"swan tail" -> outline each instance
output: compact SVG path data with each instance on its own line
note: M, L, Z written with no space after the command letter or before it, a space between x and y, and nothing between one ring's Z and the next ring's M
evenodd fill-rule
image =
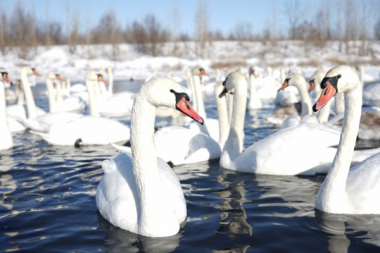
M116 169L116 164L114 160L104 160L101 164L102 168L105 174L110 173L116 170L117 168Z
M112 143L110 143L114 148L121 152L127 153L129 154L133 153L131 151L131 148L129 147L119 145Z

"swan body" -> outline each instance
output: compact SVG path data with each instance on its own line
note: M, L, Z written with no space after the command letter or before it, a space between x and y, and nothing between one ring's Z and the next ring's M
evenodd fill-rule
M126 153L118 155L114 160L104 161L102 165L104 174L97 188L96 199L97 206L102 216L114 225L126 230L142 235L152 237L162 237L176 235L180 228L180 223L186 219L186 202L178 179L173 171L166 163L156 156L153 131L156 106L166 106L177 109L202 123L202 118L195 113L189 103L189 98L180 85L169 78L154 78L142 86L135 100L131 116L131 154Z
M130 115L133 102L135 95L135 93L129 92L121 92L115 94L107 99L100 105L99 112L101 116L119 117L124 116Z
M8 82L9 84L8 74L5 69L1 68L0 71L0 124L0 150L3 150L8 149L13 147L13 141L11 133L9 130L8 126L6 110L5 91L5 87L4 82Z
M353 214L380 214L380 203L378 200L378 193L380 190L380 175L379 171L380 161L380 154L373 155L350 170L350 159L346 159L351 157L353 152L359 127L359 123L361 114L362 98L362 89L361 84L357 75L350 67L344 66L338 66L328 71L321 85L324 88L319 99L313 107L315 111L319 109L338 92L344 94L345 107L345 112L343 126L339 146L330 170L317 194L315 202L315 207L324 212L330 213Z
M297 125L297 126L281 130L257 142L248 148L243 153L243 137L245 108L246 82L238 73L229 74L226 84L226 90L234 89L234 109L233 113L234 117L231 125L230 132L222 153L220 161L221 167L232 170L261 174L280 175L314 175L318 173L326 173L330 167L336 149L331 148L339 143L339 132L319 124L306 123ZM380 150L377 149L366 152L356 152L350 155L355 162L359 162Z

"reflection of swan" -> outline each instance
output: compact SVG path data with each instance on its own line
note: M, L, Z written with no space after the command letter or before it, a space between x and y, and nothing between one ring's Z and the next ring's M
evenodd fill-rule
M112 225L100 215L97 215L100 226L100 229L106 231L107 235L104 240L107 242L104 250L111 253L116 252L137 252L140 250L144 252L171 252L175 250L179 245L179 240L181 236L181 233L178 233L172 236L168 237L160 238L148 237L136 234L119 228Z
M318 221L318 225L322 231L328 234L328 248L330 252L335 253L340 253L347 252L350 245L350 240L346 237L350 234L357 233L355 232L366 233L362 236L364 242L368 243L373 245L380 246L380 217L377 215L357 215L337 214L333 214L322 212L316 210L315 215Z
M13 141L11 133L8 126L7 116L6 111L5 90L4 83L5 81L9 83L8 74L6 71L0 73L0 125L0 150L2 150L7 149L13 147Z
M232 239L236 239L239 235L246 234L252 236L252 228L250 224L248 224L246 220L247 218L246 212L243 206L244 203L251 202L250 200L245 199L245 194L247 191L244 187L244 182L229 182L228 175L232 173L229 171L224 171L223 174L217 177L217 182L225 187L219 191L214 193L219 194L219 198L224 200L222 204L216 204L215 207L217 209L224 210L221 214L221 227L216 231L226 235L227 230L228 232L227 236Z
M330 147L339 144L339 132L319 124L301 124L294 127L285 129L275 133L257 142L248 148L243 153L244 128L246 101L246 87L247 83L243 75L237 72L233 72L227 77L225 86L226 90L230 90L234 89L234 97L233 120L230 128L230 132L222 153L220 161L220 165L224 168L238 171L262 174L283 175L295 175L299 174L310 175L314 175L317 173L326 173L330 167L336 150ZM359 162L373 154L379 152L379 150L356 151L353 160Z
M332 213L369 214L380 214L380 203L378 200L378 194L380 191L380 176L378 168L380 164L380 154L377 154L360 163L350 170L350 159L353 153L359 126L362 102L362 88L358 76L350 67L344 66L339 66L328 71L321 84L323 90L320 97L313 108L316 111L326 104L337 92L344 93L345 109L345 116L339 146L331 168L318 193L315 204L316 208L322 211Z
M167 106L178 110L203 124L203 119L190 107L188 94L184 93L184 88L169 78L154 78L142 86L140 91L136 96L131 117L131 140L132 154L121 154L112 160L103 161L104 176L98 186L96 197L97 206L102 216L114 225L135 233L152 237L162 237L169 236L179 233L180 223L186 219L186 202L178 179L172 169L161 159L157 158L153 132L154 126L155 111L157 106Z

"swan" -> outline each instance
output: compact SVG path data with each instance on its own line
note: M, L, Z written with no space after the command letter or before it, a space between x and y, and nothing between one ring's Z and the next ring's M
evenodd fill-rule
M199 66L197 66L192 69L191 85L192 83L194 90L194 97L196 97L197 108L197 112L201 115L205 122L205 125L200 126L194 122L189 124L189 129L196 132L196 133L201 132L209 136L217 142L219 141L219 124L218 120L214 119L208 119L206 114L203 100L203 96L201 88L201 84L204 77L208 75L203 68Z
M224 147L220 160L220 164L223 168L237 171L261 174L280 175L314 175L318 173L327 173L336 150L333 146L338 145L340 132L324 126L320 124L308 123L302 124L289 128L281 130L257 142L249 147L243 153L244 128L247 82L242 74L235 72L228 76L225 82L225 92L234 89L234 100L233 117L228 138ZM359 162L373 154L380 151L380 149L374 149L374 150L358 151L354 153L352 164Z
M257 83L255 79L255 71L253 67L250 67L248 71L249 75L248 76L249 83L250 97L248 107L250 109L258 109L262 108L262 104L261 99L257 96L257 92L256 87Z
M65 98L63 98L63 94L60 82L59 81L57 82L56 80L56 91L57 89L56 96L56 110L53 111L66 112L81 112L85 109L86 105L85 101L80 97L78 96L68 96ZM47 83L49 79L50 82L55 79L51 77L46 79ZM58 74L57 80L64 81L64 79L60 78Z
M230 124L229 126L229 119L227 109L227 102L225 98L226 97L219 98L219 94L223 93L224 88L223 83L222 81L218 81L215 86L214 89L215 100L216 102L218 115L219 127L219 143L222 150L228 137Z
M8 149L13 147L13 141L11 133L8 127L7 117L6 110L5 91L5 87L4 82L10 83L9 79L8 78L8 74L5 69L1 69L0 76L1 74L0 81L0 141L0 150L3 150Z
M10 116L14 117L17 119L32 119L40 115L42 115L46 113L44 110L36 106L27 76L29 75L33 75L40 76L40 75L35 69L30 67L31 66L25 66L21 68L21 80L25 97L26 103L26 107L22 104L13 105L7 106L7 115Z
M314 90L316 95L319 94L320 94L321 90L320 85L319 85L322 81L326 72L324 69L320 68L321 69L316 70L311 77L309 83L310 83L309 92L309 93L313 90ZM319 121L319 122L324 124L328 122L329 120L331 104L331 101L329 101L319 112L317 117Z
M259 98L262 99L270 99L272 100L276 98L278 88L282 85L272 77L272 68L268 66L267 71L268 75L264 78L262 78L261 73L259 73L257 78L259 86L257 89L257 93Z
M307 88L306 80L304 79L302 75L298 74L292 74L289 78L285 79L284 83L278 91L280 91L290 86L294 86L298 89L301 99L301 116L295 115L290 116L286 118L282 124L281 129L283 129L297 125L301 123L320 123L312 114L311 109L311 100Z
M120 142L129 140L129 128L121 123L115 120L93 116L85 116L73 113L54 113L45 116L47 117L35 121L43 126L46 126L45 131L30 131L34 134L41 136L46 141L53 145L73 145L77 146L84 145L107 145L111 142ZM94 88L97 82L104 80L101 74L97 71L90 71L86 76L87 89L89 93L91 115L96 115L97 112ZM45 122L41 123L42 119Z
M99 114L102 116L115 117L119 117L126 116L130 115L135 95L135 93L130 92L126 91L113 94L113 80L112 67L107 68L108 77L111 82L109 84L109 90L101 92L102 96L98 96L99 104ZM103 85L99 87L102 87L105 83L101 82Z
M339 146L330 170L320 188L316 197L315 204L316 209L329 213L350 214L380 214L380 204L378 200L378 194L380 191L380 176L379 172L380 160L380 154L374 155L350 169L350 157L352 157L358 131L361 113L362 99L362 88L357 74L348 66L338 66L328 71L321 84L323 90L320 97L313 107L314 112L318 110L328 102L332 97L338 93L344 93L345 111L343 126Z
M173 171L166 163L156 156L156 149L153 133L155 118L155 111L158 106L166 106L178 110L202 124L203 120L192 108L189 102L189 98L182 86L168 78L152 78L142 86L140 91L136 96L131 115L131 153L122 153L112 160L107 160L102 163L104 174L97 188L96 195L96 203L101 215L113 225L140 235L152 237L165 237L177 234L180 228L180 223L184 221L187 215L185 198L178 179Z

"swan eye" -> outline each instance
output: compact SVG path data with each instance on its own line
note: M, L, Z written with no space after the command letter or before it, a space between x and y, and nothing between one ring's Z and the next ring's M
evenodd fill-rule
M338 79L341 78L341 74L340 73L337 77Z

